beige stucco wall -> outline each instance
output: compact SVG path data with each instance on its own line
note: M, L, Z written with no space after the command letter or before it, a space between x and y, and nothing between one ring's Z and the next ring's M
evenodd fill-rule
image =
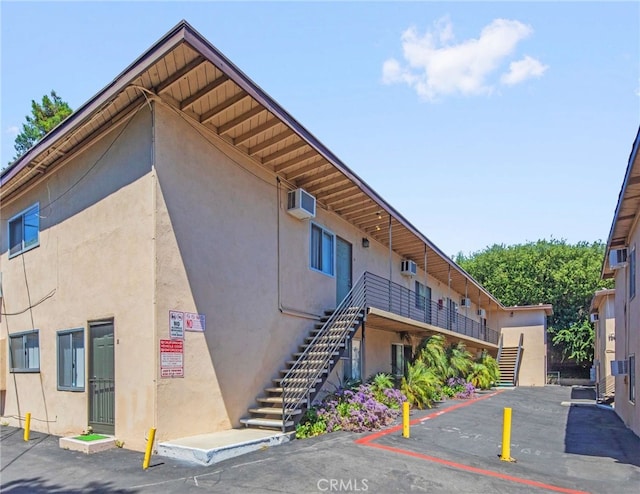
M544 386L546 382L546 315L543 309L536 310L535 308L525 311L521 310L511 311L507 309L501 318L501 332L504 347L514 347L518 345L520 335L523 334L523 350L518 377L518 386Z
M39 328L40 358L40 373L7 373L5 416L11 425L21 425L19 418L31 411L33 430L62 435L81 432L88 424L87 392L57 391L57 362L56 331L85 327L85 350L88 350L87 329L88 321L113 317L115 329L116 436L125 439L128 447L143 448L145 431L152 425L153 395L153 314L151 310L153 260L150 254L152 245L151 158L150 112L145 106L125 128L119 128L73 159L21 197L1 205L0 269L3 277L4 313L20 312L51 292L53 297L19 315L2 317L0 338L6 339L8 334ZM38 201L40 205L40 246L8 260L7 219ZM116 143L107 151L115 138Z
M636 296L629 299L629 282L630 270L628 266L615 271L615 360L628 360L630 355L635 355L636 362L635 369L636 380L635 385L636 398L634 403L629 400L630 375L619 376L615 377L615 410L623 421L636 435L640 436L640 404L638 404L640 388L638 384L640 349L640 286L636 285ZM636 248L636 263L640 257L640 230L636 221L629 238L628 249ZM636 284L638 283L638 269L636 265Z
M594 343L594 358L597 362L595 367L596 369L596 381L600 381L611 375L611 366L610 362L615 359L615 313L614 294L602 296L596 309L599 315L599 319L594 325L594 332L595 336Z

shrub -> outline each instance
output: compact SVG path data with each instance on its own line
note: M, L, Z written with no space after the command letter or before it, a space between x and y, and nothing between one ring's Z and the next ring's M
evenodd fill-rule
M438 390L440 382L435 373L420 360L416 360L413 364L409 364L406 377L402 378L401 390L412 405L420 409L427 407L430 408L433 402L438 396Z
M400 391L392 388L385 388L380 392L381 400L377 399L372 386L368 385L361 385L355 389L348 389L340 388L333 394L326 397L321 403L317 404L308 410L296 429L296 438L312 437L321 434L341 430L360 432L375 430L391 424L396 419L400 405L406 398Z

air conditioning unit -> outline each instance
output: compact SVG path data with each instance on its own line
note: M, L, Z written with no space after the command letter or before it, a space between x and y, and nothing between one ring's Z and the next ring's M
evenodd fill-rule
M593 323L598 322L599 320L599 314L597 313L591 313L590 316L590 322Z
M410 276L412 277L417 275L417 265L414 261L410 260L402 260L401 265L401 274L406 276Z
M293 216L301 220L313 218L316 216L316 198L301 188L288 192L287 212Z
M471 306L471 299L464 297L460 299L462 300L461 301L460 306L466 308L470 308Z
M482 318L486 318L486 310L484 309L478 309L476 314Z
M627 248L622 248L620 249L612 249L609 254L609 265L612 270L619 269L627 265Z
M620 375L624 375L628 374L628 364L627 360L615 360L611 362L611 374L614 376Z

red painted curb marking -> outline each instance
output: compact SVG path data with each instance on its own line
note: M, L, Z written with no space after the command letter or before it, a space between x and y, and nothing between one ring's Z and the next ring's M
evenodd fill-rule
M588 492L569 489L509 475L489 470L482 469L423 454L371 442L377 439L402 429L402 424L389 429L375 433L359 439L354 443L367 446L413 457L444 465L449 467L503 480L567 494L590 494ZM499 391L473 400L459 403L441 411L435 412L425 417L412 420L410 424L415 425L447 413L497 395L503 391Z

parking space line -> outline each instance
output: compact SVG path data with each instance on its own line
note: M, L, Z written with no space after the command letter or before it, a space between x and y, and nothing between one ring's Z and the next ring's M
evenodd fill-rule
M573 489L569 489L540 482L509 475L494 471L482 469L419 453L390 446L374 443L375 440L403 429L401 424L392 428L377 432L356 440L355 443L360 445L367 446L409 456L454 468L489 477L492 477L507 481L567 494L590 494L584 491L580 491ZM468 401L464 401L440 411L432 413L424 417L412 420L409 424L416 425L444 414L470 405L495 396L504 391L498 391L488 395Z

